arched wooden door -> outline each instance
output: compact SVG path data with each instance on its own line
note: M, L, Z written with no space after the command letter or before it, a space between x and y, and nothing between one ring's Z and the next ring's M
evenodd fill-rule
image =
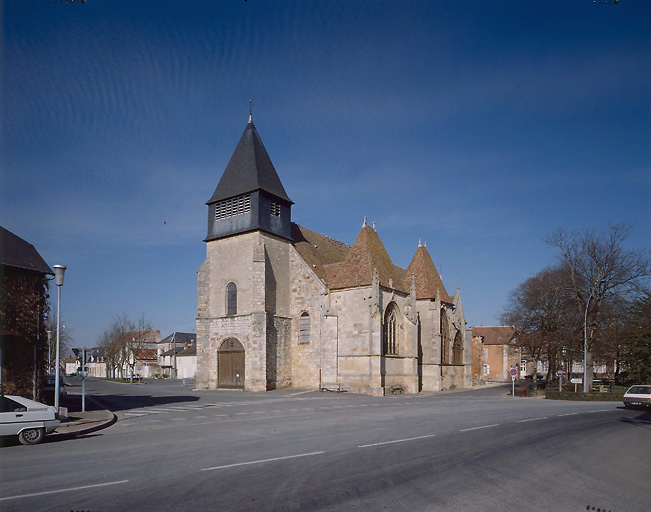
M218 388L244 389L245 375L245 352L243 347L238 340L232 338L224 341L221 345L218 351Z

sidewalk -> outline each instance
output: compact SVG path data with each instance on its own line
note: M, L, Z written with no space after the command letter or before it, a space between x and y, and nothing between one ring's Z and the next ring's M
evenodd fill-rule
M117 420L117 416L112 412L107 410L96 400L86 395L86 411L82 413L81 395L75 394L69 394L65 402L60 406L68 408L68 418L62 419L61 423L53 433L47 436L50 440L72 438L94 432L108 427L114 424Z

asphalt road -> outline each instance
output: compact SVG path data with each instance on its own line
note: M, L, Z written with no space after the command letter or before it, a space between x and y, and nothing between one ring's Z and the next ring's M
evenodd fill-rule
M225 391L193 391L177 382L155 382L129 385L89 380L87 390L117 413L120 420L114 426L89 436L30 447L11 446L0 449L0 511L25 510L189 510L236 511L281 510L498 511L547 510L577 512L593 507L612 511L648 511L651 507L651 412L623 409L620 403L546 401L506 396L507 388L487 388L447 393L380 397L285 390L259 394Z

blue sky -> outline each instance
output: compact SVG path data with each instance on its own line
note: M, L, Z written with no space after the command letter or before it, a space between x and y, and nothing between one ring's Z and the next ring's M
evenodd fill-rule
M245 127L252 98L254 122L290 198L295 202L291 217L297 223L352 245L366 215L374 223L394 263L406 268L422 237L451 294L459 282L468 325L495 325L512 288L554 261L555 253L541 239L557 227L604 230L615 221L636 224L627 246L651 248L651 1L620 0L618 5L581 1L384 1L324 2L87 0L83 5L42 0L4 0L0 96L1 116L0 225L34 244L49 265L67 265L61 314L76 346L93 346L114 315L146 316L164 336L174 331L194 331L196 312L196 272L204 259L208 201Z

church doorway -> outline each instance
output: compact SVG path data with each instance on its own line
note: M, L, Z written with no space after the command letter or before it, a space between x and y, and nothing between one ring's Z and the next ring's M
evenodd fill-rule
M218 353L218 388L244 389L245 375L245 353L244 348L238 340L232 338L224 341L219 348Z

